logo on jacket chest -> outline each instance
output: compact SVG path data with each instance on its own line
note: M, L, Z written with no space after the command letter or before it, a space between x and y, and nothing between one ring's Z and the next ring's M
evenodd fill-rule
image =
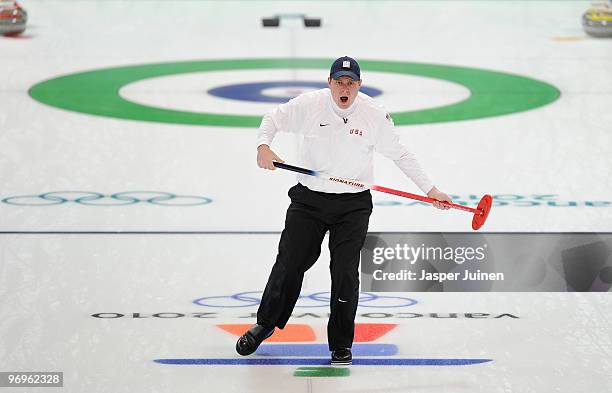
M349 135L358 136L363 136L365 131L362 130L357 128L351 128L349 131Z

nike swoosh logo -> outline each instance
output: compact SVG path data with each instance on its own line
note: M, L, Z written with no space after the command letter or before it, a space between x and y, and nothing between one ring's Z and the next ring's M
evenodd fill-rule
M328 123L325 124L321 123L320 124L319 123L320 127L328 126L330 124Z
M338 299L339 302L345 303L349 302L346 300Z

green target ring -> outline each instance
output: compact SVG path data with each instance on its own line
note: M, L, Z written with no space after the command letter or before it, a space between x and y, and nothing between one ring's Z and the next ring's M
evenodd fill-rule
M287 69L329 69L332 59L231 59L175 62L127 66L87 71L54 78L34 85L29 91L30 96L41 103L71 111L123 119L178 124L233 127L259 127L261 116L207 113L173 110L139 104L122 98L118 93L123 85L150 78L187 73L217 71ZM560 96L559 90L550 84L522 76L488 70L455 66L380 60L360 60L360 67L367 72L382 72L425 77L443 80L462 85L470 91L470 96L463 101L444 106L408 111L395 112L391 114L396 125L408 125L466 120L490 117L530 110L553 102Z

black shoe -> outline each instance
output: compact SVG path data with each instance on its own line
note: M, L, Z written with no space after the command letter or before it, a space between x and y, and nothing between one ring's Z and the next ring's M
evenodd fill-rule
M341 349L333 350L331 354L331 365L335 366L352 365L352 353L350 348Z
M274 331L274 327L270 328L265 327L261 325L255 324L246 332L239 338L236 344L236 349L237 353L243 356L249 355L253 353L263 341L272 335Z

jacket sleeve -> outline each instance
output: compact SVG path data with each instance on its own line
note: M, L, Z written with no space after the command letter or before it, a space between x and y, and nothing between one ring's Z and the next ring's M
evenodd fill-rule
M405 175L409 178L426 194L432 189L434 185L419 163L415 155L404 145L400 142L399 137L396 132L392 121L388 113L386 119L384 115L379 115L380 119L377 119L377 131L375 143L375 150L395 162Z
M301 127L305 114L304 106L306 99L302 96L298 96L285 103L278 106L264 115L259 129L257 141L257 146L264 144L270 146L275 136L278 131L285 132L292 132L297 133L301 132Z

